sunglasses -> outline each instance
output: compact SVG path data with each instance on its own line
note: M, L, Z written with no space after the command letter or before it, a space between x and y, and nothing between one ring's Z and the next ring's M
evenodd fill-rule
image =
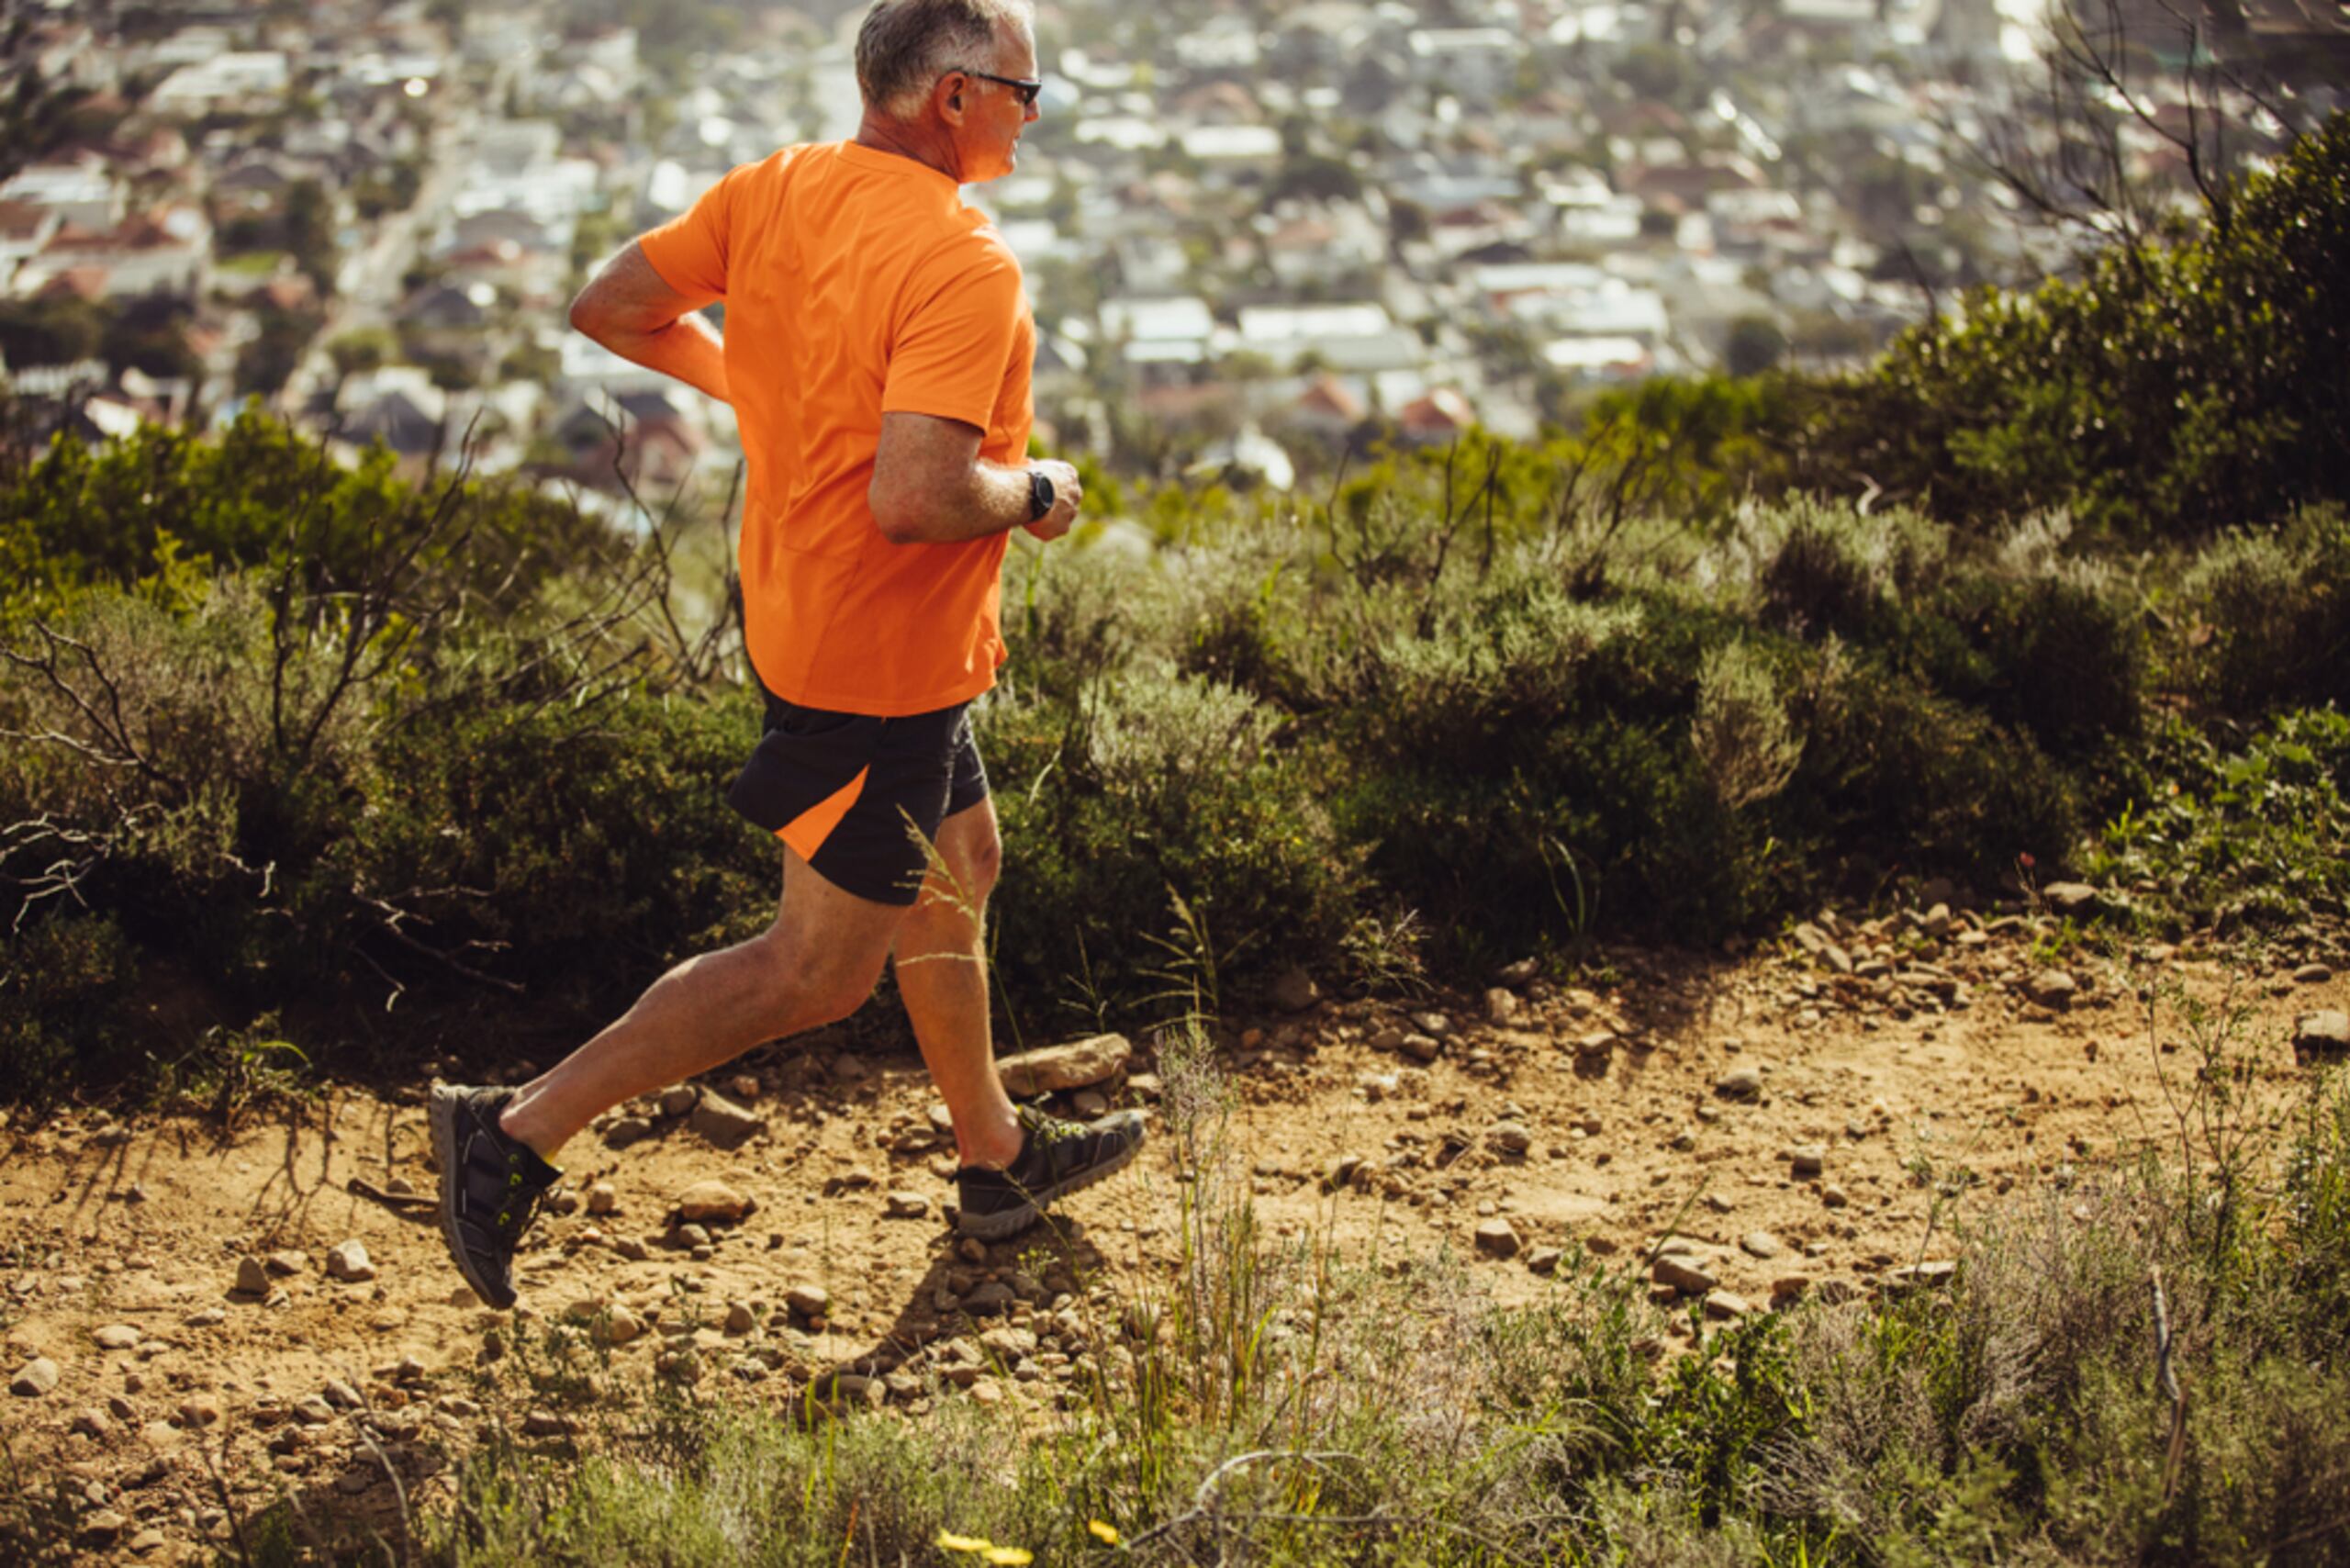
M975 70L967 70L962 73L1011 87L1023 107L1034 106L1045 84L1041 79L1012 78Z

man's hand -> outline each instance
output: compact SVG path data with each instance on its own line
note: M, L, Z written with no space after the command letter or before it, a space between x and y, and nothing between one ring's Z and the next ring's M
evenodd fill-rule
M1062 538L1072 527L1082 498L1082 490L1076 467L1067 462L1046 459L1031 462L1030 468L1042 472L1053 486L1055 498L1052 507L1043 518L1025 525L1027 532L1042 542Z

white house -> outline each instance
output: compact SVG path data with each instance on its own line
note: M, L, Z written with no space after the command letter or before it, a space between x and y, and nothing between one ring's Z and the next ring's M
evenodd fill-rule
M178 68L156 88L150 100L151 106L163 114L197 114L221 106L266 106L283 98L290 84L290 69L285 52L274 51L234 51Z

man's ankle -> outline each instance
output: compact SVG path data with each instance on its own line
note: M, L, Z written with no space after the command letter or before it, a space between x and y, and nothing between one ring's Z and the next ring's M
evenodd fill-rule
M520 1143L550 1164L561 1144L545 1139L543 1134L531 1125L530 1118L520 1114L523 1104L519 1096L501 1110L498 1120L498 1130L506 1137Z

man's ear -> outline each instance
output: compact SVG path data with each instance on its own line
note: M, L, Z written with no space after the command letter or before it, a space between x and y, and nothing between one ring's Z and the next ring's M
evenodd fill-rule
M969 80L963 73L951 72L941 79L934 90L934 103L941 117L958 126L964 114L962 100L962 88Z

